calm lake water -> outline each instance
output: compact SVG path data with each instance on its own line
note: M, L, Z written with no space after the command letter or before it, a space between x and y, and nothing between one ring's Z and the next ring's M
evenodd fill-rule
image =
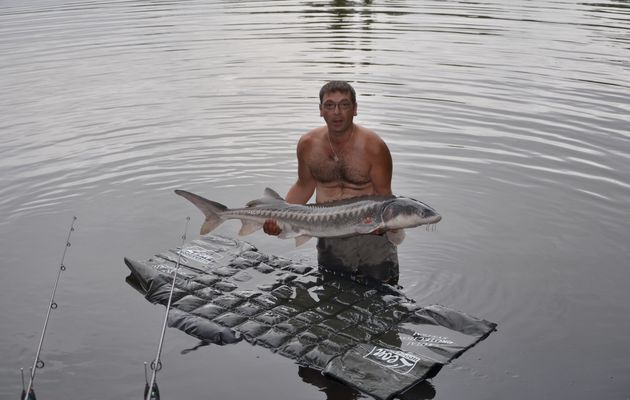
M203 216L171 191L184 188L234 207L259 196L267 185L284 194L296 177L295 144L302 133L322 123L318 113L318 90L327 79L348 79L358 91L359 114L355 122L376 130L390 146L394 160L393 192L427 201L445 217L435 231L412 229L399 249L402 284L407 295L426 305L438 303L499 323L499 331L457 360L413 395L423 399L630 399L630 4L629 0L573 1L296 1L160 1L4 0L0 2L0 344L0 398L17 399L21 390L19 368L31 366L72 216L78 217L57 294L41 357L47 365L38 372L35 386L38 399L140 399L144 385L143 363L154 358L165 308L152 305L125 283L124 255L142 259L179 244L187 215L192 217L189 239L195 237ZM290 361L248 344L198 347L198 340L168 328L158 382L164 399L327 399L327 395ZM295 249L292 243L257 233L246 239L267 253L314 260L314 242ZM330 399L362 398L360 394L332 385ZM236 236L237 222L223 225L217 233Z

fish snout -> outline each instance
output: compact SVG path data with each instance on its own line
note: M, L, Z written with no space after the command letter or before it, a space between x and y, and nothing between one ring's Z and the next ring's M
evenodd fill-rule
M385 207L383 211L383 220L390 229L404 228L436 223L440 221L442 217L436 210L426 204L416 200L408 198L398 198Z
M427 220L426 224L431 224L439 222L442 218L442 217L436 210L425 204L423 210L422 214L423 218Z

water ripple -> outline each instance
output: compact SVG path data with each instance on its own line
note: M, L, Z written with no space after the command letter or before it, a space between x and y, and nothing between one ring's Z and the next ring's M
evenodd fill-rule
M240 205L269 185L285 191L296 177L295 143L301 134L320 124L317 93L325 79L349 79L358 90L358 123L376 130L387 142L394 156L394 192L424 199L445 215L436 232L411 231L400 250L403 285L420 302L440 302L493 318L528 344L542 345L545 328L576 309L571 302L613 304L589 293L596 290L623 300L626 292L613 285L620 278L628 234L627 212L630 201L630 109L627 54L630 47L629 6L621 1L576 3L560 1L535 3L411 1L196 1L5 1L0 12L0 110L0 213L0 233L13 232L34 218L83 209L104 231L127 217L126 232L185 211L170 190L181 186L210 194L231 205ZM579 271L590 281L576 280ZM553 340L563 339L562 333L554 332Z

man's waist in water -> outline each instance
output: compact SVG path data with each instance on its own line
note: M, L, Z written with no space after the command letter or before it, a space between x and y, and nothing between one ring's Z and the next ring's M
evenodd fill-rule
M318 184L316 188L316 202L321 203L363 196L375 195L374 187L371 183L361 184L356 184L340 181L337 181L324 184Z

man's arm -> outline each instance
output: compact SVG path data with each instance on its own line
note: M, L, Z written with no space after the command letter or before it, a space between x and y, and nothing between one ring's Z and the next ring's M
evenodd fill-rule
M372 163L370 171L370 176L374 189L376 195L389 196L393 195L391 188L391 183L393 171L393 164L391 154L385 142L379 137L375 135L373 138L373 142L369 144L368 149L370 149ZM378 235L385 234L385 230L379 229L371 233Z
M298 177L296 181L291 187L288 192L285 199L288 203L295 204L306 204L313 194L316 187L316 181L312 175L308 166L305 158L308 150L309 142L308 138L302 137L299 141L297 147L298 171ZM263 228L264 232L270 235L278 235L281 233L281 229L273 219L270 219L264 222Z
M367 146L370 150L372 163L370 170L370 176L372 184L374 188L375 194L379 195L388 196L392 195L391 183L393 171L393 166L391 154L385 142L379 137L375 135L371 140L372 142Z
M299 141L297 147L298 173L298 177L296 181L289 190L286 197L286 202L294 204L306 204L313 194L316 188L316 181L312 175L306 159L307 152L309 151L309 139L303 136Z

